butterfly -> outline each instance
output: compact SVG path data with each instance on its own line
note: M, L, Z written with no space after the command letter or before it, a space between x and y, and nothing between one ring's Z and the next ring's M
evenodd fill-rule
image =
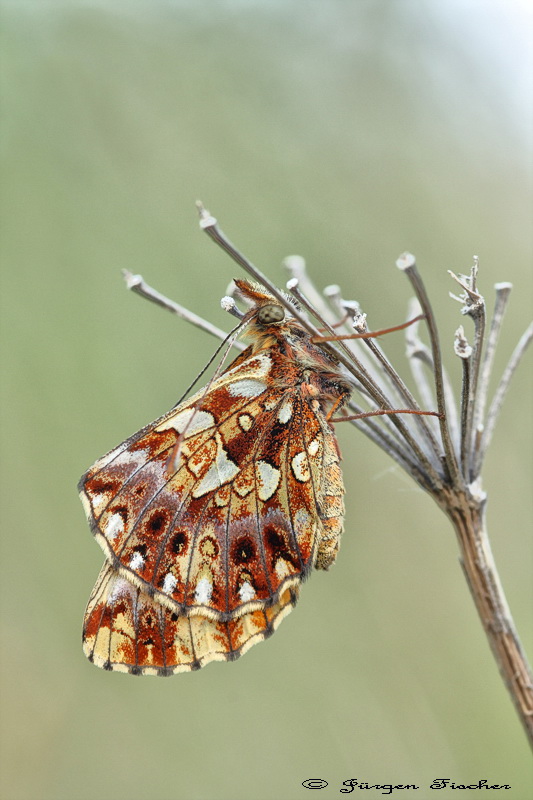
M333 353L313 340L310 334L262 287L245 280L235 280L239 296L251 307L243 318L241 330L250 342L247 348L205 387L99 459L82 477L78 486L87 518L106 559L88 603L83 626L83 651L98 667L135 674L164 675L195 670L214 660L233 660L270 635L297 603L300 587L313 568L327 570L336 560L344 518L343 485L338 447L330 415L346 401L352 389Z

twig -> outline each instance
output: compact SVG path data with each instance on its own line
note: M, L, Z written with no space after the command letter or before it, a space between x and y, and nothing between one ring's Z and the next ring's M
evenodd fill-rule
M502 406L513 375L520 361L533 338L533 322L526 330L520 339L504 371L501 379L496 391L487 416L481 443L478 453L478 468L480 469L485 455L492 438L496 422Z
M461 477L451 439L446 417L446 398L444 390L442 361L437 327L432 308L423 283L416 267L415 257L409 253L405 253L396 260L396 266L407 275L415 291L417 298L426 317L430 339L434 368L434 375L437 405L440 416L439 421L441 435L445 453L445 461L450 478L454 486L461 486Z
M454 346L455 354L461 359L462 369L461 412L460 453L460 462L462 466L463 476L468 476L469 451L468 444L470 440L469 431L468 419L470 399L472 391L471 368L472 348L466 339L463 328L461 325L455 333Z
M211 323L189 310L168 298L147 284L144 280L141 275L136 275L123 268L122 272L128 289L166 309L198 328L223 341L227 338L227 333L215 326ZM244 345L240 342L234 342L233 345L237 350L244 350Z
M434 394L426 377L425 367L433 376L434 372L433 359L428 348L421 340L418 334L418 323L406 329L407 356L415 382L420 394L422 406L428 408L434 406ZM443 366L443 391L445 396L448 426L454 446L457 452L459 448L459 429L456 406L452 388L446 369ZM417 300L413 298L408 310L408 317L416 315L420 307Z
M255 280L262 284L281 304L285 308L313 335L320 335L317 330L300 311L292 306L285 295L244 255L237 249L220 229L216 220L203 205L200 200L196 204L199 213L201 229Z
M464 416L463 441L463 449L464 461L462 462L464 478L470 482L473 478L472 471L473 451L474 421L477 416L476 408L479 403L478 390L478 381L482 358L482 350L485 327L485 305L484 298L477 292L476 283L478 267L478 260L476 255L469 278L464 276L460 278L450 270L450 274L464 290L462 297L458 299L464 303L462 313L471 317L474 322L474 340L470 350L468 369L468 379L469 383Z
M474 451L473 478L479 474L481 466L480 454L479 449L482 443L483 423L486 407L490 378L492 370L494 357L505 312L512 287L511 283L506 282L495 284L496 297L489 334L487 341L479 380L478 399L474 421L474 429L477 435Z

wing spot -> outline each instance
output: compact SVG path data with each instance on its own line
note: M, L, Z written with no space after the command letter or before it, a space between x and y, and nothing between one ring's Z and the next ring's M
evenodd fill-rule
M279 397L271 397L270 399L266 399L263 404L263 406L266 411L270 411L274 409L277 405L279 401Z
M275 569L276 574L280 581L282 580L290 574L289 564L284 558L280 557L276 561L274 569Z
M278 419L280 423L285 424L291 419L292 415L292 403L287 400L283 404L279 410L278 415Z
M314 439L313 439L309 445L308 447L308 451L310 455L315 456L318 452L320 448L320 441L318 437Z
M257 461L256 470L258 481L258 498L264 502L274 495L278 487L280 480L280 470L265 461Z
M205 577L202 577L198 582L195 592L195 601L200 604L208 604L212 594L213 588L212 582Z
M113 540L120 534L124 531L124 521L122 515L118 513L113 513L107 520L105 524L105 535L107 539Z
M228 456L220 436L217 432L216 437L217 448L215 459L201 480L194 488L192 494L193 498L198 498L218 488L232 480L239 472L239 468Z
M110 583L110 591L107 599L107 603L112 606L120 597L126 596L133 597L135 590L132 584L123 577L116 575Z
M169 572L165 576L162 588L163 592L167 594L172 594L177 584L177 579L173 574Z
M267 388L266 384L262 381L251 378L244 379L233 381L228 384L227 388L230 395L240 397L245 397L249 398L256 397L265 392Z
M86 486L85 491L91 503L94 513L97 514L105 508L112 498L120 490L120 485L118 482L97 480L88 482Z
M167 519L167 515L161 511L156 511L151 517L148 522L149 529L153 532L157 532L161 531L164 527Z
M217 558L219 551L219 547L218 543L215 538L209 536L205 536L199 543L199 549L202 555L212 558Z
M184 432L184 438L186 439L203 431L215 426L216 422L214 417L211 413L194 408L185 409L177 414L172 415L158 426L157 431L162 431L173 427L179 434Z
M119 487L115 482L109 481L104 482L92 481L91 491L100 494L107 494L113 491Z
M242 430L246 432L250 430L254 422L254 418L249 414L241 414L238 418L239 424Z
M145 561L144 556L139 551L133 552L133 554L129 562L129 567L133 570L138 570L143 568Z
M278 569L278 564L280 560L287 563L292 564L294 559L288 547L283 534L271 527L265 531L265 541L272 557L272 563L277 573Z
M239 591L239 595L242 602L247 602L251 600L255 597L255 590L251 584L247 581L241 585Z
M244 564L255 558L256 554L255 546L251 538L247 537L243 537L235 542L233 550L233 559L236 564Z
M171 549L174 554L182 554L187 548L188 543L188 539L186 534L182 532L177 532L174 536L171 543Z
M310 478L310 474L307 455L303 450L294 456L291 462L291 465L294 476L299 482L307 482Z

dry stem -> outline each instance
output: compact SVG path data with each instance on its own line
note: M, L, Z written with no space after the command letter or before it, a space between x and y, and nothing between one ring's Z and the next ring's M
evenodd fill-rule
M461 553L461 564L480 619L501 675L530 742L533 747L533 681L531 671L517 633L495 565L485 524L484 505L463 494L461 505L445 509L455 529ZM457 494L453 499L454 505L457 500Z
M339 286L330 287L321 295L308 277L302 257L292 256L284 262L293 276L288 286L301 304L298 308L230 242L208 211L199 203L200 227L257 281L263 285L313 337L320 341L320 331L305 314L301 307L317 319L319 327L332 335L339 334L343 339L320 344L331 350L353 378L355 387L368 411L352 398L347 407L358 417L351 422L389 455L431 496L451 521L457 536L464 573L495 660L532 747L533 743L533 676L517 634L492 555L484 517L486 497L481 484L480 470L511 378L533 336L533 325L522 336L501 379L487 413L487 396L494 355L511 284L498 284L495 308L487 343L483 353L483 335L485 327L485 302L476 285L478 264L476 258L469 277L452 275L462 288L462 313L471 316L474 322L474 342L470 345L461 327L457 334L455 352L462 362L463 384L460 400L456 401L442 363L440 343L435 316L413 256L405 252L396 263L409 279L425 318L431 349L421 342L415 329L407 328L407 352L420 396L425 402L434 394L439 414L438 428L431 417L396 416L390 412L409 403L412 411L421 408L383 351L371 339L353 340L354 327L359 333L366 331L366 321L355 301L343 300ZM126 273L129 287L221 339L226 339L225 333L151 289L140 277ZM240 315L225 297L225 310ZM432 390L428 380L430 374L433 380Z

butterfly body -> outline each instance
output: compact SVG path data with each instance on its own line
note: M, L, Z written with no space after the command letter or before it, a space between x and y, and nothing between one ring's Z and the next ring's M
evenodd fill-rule
M142 674L166 674L198 668L212 660L232 660L269 635L296 603L300 584L314 567L326 570L335 560L342 529L344 492L337 443L327 415L346 399L351 389L332 355L315 343L295 319L285 317L282 307L269 295L246 281L237 281L241 296L252 305L246 317L249 347L212 383L101 458L80 480L80 494L93 531L107 558L89 602L84 625L84 652L100 667Z

